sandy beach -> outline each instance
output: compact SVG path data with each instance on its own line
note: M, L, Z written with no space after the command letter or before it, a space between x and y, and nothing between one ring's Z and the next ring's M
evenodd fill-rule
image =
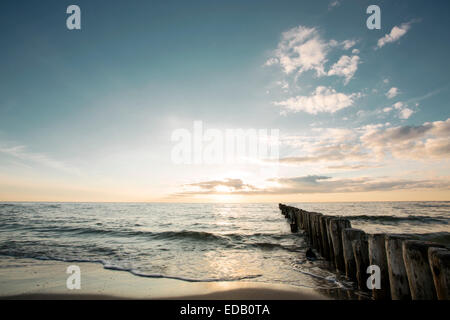
M302 288L287 285L239 281L219 282L189 282L172 279L139 277L123 271L105 270L101 264L93 263L73 263L2 257L0 261L0 299L86 299L93 300L116 299L169 299L192 300L317 300L329 299L326 295L319 293L316 289ZM69 265L76 265L80 267L81 273L81 289L67 290L66 283L67 276L66 270Z

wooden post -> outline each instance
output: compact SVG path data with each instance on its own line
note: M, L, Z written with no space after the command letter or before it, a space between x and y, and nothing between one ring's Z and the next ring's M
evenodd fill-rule
M321 216L324 216L320 213L316 213L314 216L314 235L316 242L316 248L322 256L324 256L322 244L322 238L320 226L320 220Z
M345 264L343 255L342 240L341 231L346 228L351 228L350 220L342 218L334 218L330 220L330 229L333 246L335 261L336 268L338 271L345 272Z
M310 215L310 231L309 231L311 242L313 248L317 249L317 240L315 236L315 218L316 214L315 212L311 212Z
M450 300L450 251L446 249L440 248L435 248L433 247L428 249L428 253L429 261L430 266L433 277L434 283L436 290L438 300Z
M350 279L356 280L356 267L355 256L353 252L352 241L357 240L364 238L365 234L362 230L358 229L350 228L343 229L341 234L342 238L343 253L345 266L346 276Z
M356 271L356 275L358 286L360 290L369 290L366 284L367 278L367 269L370 264L369 259L368 246L368 242L367 235L365 234L361 239L357 239L352 241L352 247L355 259Z
M308 234L309 242L313 248L314 246L315 248L315 242L313 238L313 218L314 214L313 212L309 212L308 215L308 228L307 232Z
M286 216L286 207L285 205L280 203L279 206L280 211L281 209L281 214L285 216Z
M287 213L286 218L289 220L287 221L292 221L292 213L293 209L292 211L293 208L289 206L287 209Z
M373 288L372 295L375 300L390 299L390 294L389 275L388 270L386 253L385 246L385 234L372 234L368 236L368 241L369 259L370 265L377 265L380 269L381 285L380 289Z
M441 247L443 246L435 243L415 240L407 240L409 241L404 241L402 245L403 257L408 278L408 279L412 300L431 300L437 298L436 290L428 258L428 249L431 247Z
M323 256L326 260L330 260L330 250L328 240L328 235L327 231L326 220L327 216L325 216L321 215L319 221L320 225L321 239L322 240Z
M296 213L296 219L298 227L300 230L302 227L302 210L298 209L297 208L295 215Z
M291 223L290 225L291 233L297 233L298 229L298 227L296 223Z
M304 211L303 216L303 223L304 229L307 234L308 231L308 212L306 211Z
M306 220L306 215L304 210L301 210L301 215L302 219L301 217L302 225L302 229L305 230L306 226L305 218Z
M327 232L327 237L329 249L329 260L331 267L332 268L336 268L335 263L335 259L333 246L331 233L330 228L330 221L335 217L330 216L326 216L325 219L326 226Z
M309 229L310 228L309 223L310 225L309 218L310 212L306 211L304 213L304 228L306 235L306 240L309 244L310 240Z
M294 207L291 207L291 217L290 224L291 232L293 233L297 233L298 231L297 214L298 209Z
M303 229L303 210L299 209L298 208L297 215L298 219L297 220L298 228Z
M403 235L386 235L385 240L385 246L388 268L390 286L391 296L392 300L411 300L411 295L407 275L403 258L402 249L402 242L408 240L408 237Z
M296 219L296 212L298 209L294 207L291 207L291 223L293 223L297 224Z

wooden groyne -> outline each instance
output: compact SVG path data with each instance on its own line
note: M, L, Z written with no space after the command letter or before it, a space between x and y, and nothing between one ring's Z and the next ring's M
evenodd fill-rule
M414 240L406 235L384 234L367 234L362 230L352 228L350 220L340 216L329 216L314 212L310 212L279 203L279 208L290 224L293 233L303 230L309 245L319 253L330 265L336 272L357 283L359 289L368 290L368 279L372 275L370 265L378 266L380 279L379 283L372 282L372 298L378 300L386 299L401 300L429 300L433 299L450 300L450 250L441 244L431 242Z

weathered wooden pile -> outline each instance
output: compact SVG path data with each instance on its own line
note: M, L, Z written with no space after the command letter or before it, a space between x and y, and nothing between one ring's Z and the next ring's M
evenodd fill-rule
M371 274L367 273L369 266L374 265L378 266L380 270L380 289L372 289L372 298L377 299L388 299L399 300L410 299L417 300L422 299L429 300L433 299L450 300L450 251L443 245L431 242L414 240L405 235L383 234L367 234L361 230L352 228L350 220L343 217L329 216L314 212L310 212L279 203L279 208L290 224L292 232L296 232L300 229L304 230L310 245L319 252L322 257L330 262L331 266L348 278L355 281L361 290L368 290L367 282Z

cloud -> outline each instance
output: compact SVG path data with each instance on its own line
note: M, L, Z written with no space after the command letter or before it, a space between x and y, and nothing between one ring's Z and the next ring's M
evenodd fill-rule
M304 163L331 162L349 160L353 161L366 159L367 155L360 146L356 145L341 143L343 144L320 146L313 149L310 155L302 156L298 156L284 157L279 159L278 162L282 164L286 164L297 165Z
M322 180L327 180L331 178L327 176L312 175L308 175L308 176L297 177L293 178L279 178L269 180L271 181L276 181L282 184L290 183L291 184L318 184L318 182Z
M404 126L390 127L389 123L385 124L371 125L354 129L340 129L336 128L320 129L315 128L311 136L287 136L280 139L281 145L292 150L290 156L282 156L278 161L279 165L296 166L303 166L307 164L321 164L330 169L347 170L354 170L384 166L386 160L397 159L420 160L420 161L450 159L450 139L450 119L444 121L428 122L418 126Z
M281 81L277 81L276 84L281 87L281 89L285 91L285 92L288 91L289 87L289 83L287 81L283 80Z
M298 112L302 111L310 114L327 113L334 113L342 109L352 106L356 98L360 97L359 93L346 94L337 92L333 89L319 85L311 96L300 96L292 97L286 100L278 102L274 102L274 105L282 107L287 112Z
M275 57L270 58L266 63L266 65L280 64L286 74L296 71L300 74L306 71L311 70L315 71L317 76L324 75L324 65L326 61L326 55L329 45L328 43L321 39L316 28L310 28L302 26L298 26L282 33L281 40L275 52Z
M278 160L280 164L291 165L302 165L308 163L330 163L337 162L342 165L344 161L357 161L366 159L367 156L361 146L356 143L358 136L354 130L343 128L314 128L311 136L285 136L280 138L281 145L289 148L293 148L296 152L302 154L291 156L283 157Z
M248 184L244 184L242 180L240 179L232 179L228 178L230 179L220 180L213 180L200 182L196 183L191 183L184 186L193 187L197 187L200 189L204 191L209 191L211 192L215 190L219 187L224 187L229 188L227 189L231 191L246 190L253 190L257 189L253 186Z
M280 42L278 44L277 48L274 52L274 56L269 58L265 63L266 67L278 64L280 65L284 73L289 74L295 73L298 75L308 71L314 71L317 77L328 75L324 68L327 61L327 55L331 48L337 47L341 47L346 50L351 48L356 44L356 40L345 40L340 43L334 40L327 41L321 38L317 28L302 26L297 26L282 33Z
M338 165L332 165L327 167L328 169L337 170L347 170L345 171L352 170L359 170L364 169L377 168L382 166L378 164L367 163L367 164L361 163L363 164L358 164Z
M377 47L380 48L387 44L387 43L391 43L396 41L398 40L408 32L411 27L412 22L407 22L409 23L404 23L399 26L394 26L389 34L387 34L383 37L379 39L377 43Z
M392 87L386 94L386 96L390 99L391 99L398 95L399 93L399 89L395 87Z
M415 111L409 108L408 107L406 104L400 101L392 105L392 107L387 107L382 110L385 112L389 112L393 110L398 110L398 118L403 120L408 119L411 115L415 113ZM419 104L416 104L416 108L418 105Z
M409 103L411 103L416 102L416 103L429 98L438 94L444 89L449 87L450 83L447 83L446 85L440 88L434 90L424 95L417 97L412 98L407 101Z
M0 146L0 153L2 153L20 160L31 163L66 172L71 173L78 173L78 170L60 161L56 160L49 156L45 154L41 153L37 153L29 151L27 147L22 145L10 146L4 146Z
M304 153L300 156L285 157L280 159L281 164L304 166L308 163L312 164L323 163L326 170L357 170L382 167L384 159L404 159L421 161L450 159L450 118L444 121L426 122L421 125L392 127L388 124L374 124L354 129L326 128L314 128L312 136L287 136L281 138L281 143L296 148ZM450 189L450 181L448 177L436 178L397 178L383 176L377 177L370 177L364 176L345 178L334 177L327 175L316 174L290 177L279 177L266 179L264 183L258 186L246 183L240 179L211 180L184 185L184 190L176 196L225 194L232 195L298 194L305 193L333 193L408 190L421 190Z
M357 70L360 58L356 55L354 55L350 57L346 55L343 55L330 69L328 72L328 76L334 75L346 77L344 83L347 84L351 79L354 75Z
M205 190L193 191L187 191L176 194L179 196L188 195L208 195L212 194L243 195L285 194L320 193L366 192L375 191L410 190L439 189L450 189L450 181L447 179L416 179L404 179L380 177L333 178L329 176L313 175L285 178L273 178L265 180L273 185L260 189L227 191L215 190L211 188Z
M334 63L327 72L326 65L328 61L327 56L331 50L337 49L344 50L348 50L354 47L358 40L350 39L340 41L332 40L325 40L319 35L319 28L302 26L301 25L285 31L281 35L281 39L273 53L273 56L266 60L265 66L279 65L286 77L293 76L296 82L299 76L308 71L312 71L315 77L334 76L345 77L344 83L347 84L357 71L360 60L358 49L352 49L352 55L342 55L338 61Z
M373 152L377 157L383 157L387 154L391 154L395 158L423 160L432 159L445 159L450 157L450 141L448 138L450 135L450 118L445 121L427 122L418 126L401 126L389 128L384 128L378 127L368 128L360 138L363 146Z
M283 194L290 193L332 193L355 192L384 191L412 189L428 189L443 188L448 189L450 186L450 181L444 179L440 180L421 180L397 179L381 177L368 177L346 178L339 179L337 178L317 176L307 176L306 177L280 178L275 180L282 186L275 190L270 190L271 193L279 193Z
M340 4L340 1L336 0L335 1L331 1L328 6L328 10L332 10L332 9L337 7L340 6L341 2Z
M401 110L399 114L399 118L402 119L408 119L414 112L414 111L408 108L405 108Z
M353 47L357 42L358 41L352 40L344 40L342 43L343 48L346 50L347 50ZM355 50L357 50L356 48Z
M404 107L404 103L402 102L395 102L397 103L393 104L393 108L397 110L399 110Z

